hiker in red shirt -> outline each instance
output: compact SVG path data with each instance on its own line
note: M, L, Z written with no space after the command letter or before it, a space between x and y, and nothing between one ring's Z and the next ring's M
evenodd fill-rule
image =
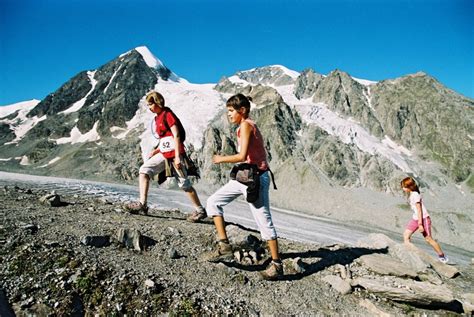
M164 98L160 93L153 91L148 94L146 98L150 111L156 114L155 119L155 128L160 140L158 147L150 153L149 157L139 169L139 185L140 197L139 201L128 203L126 206L131 213L142 213L146 214L148 210L147 201L150 179L164 171L168 162L174 169L174 175L179 187L187 193L191 201L196 208L187 220L194 222L206 218L206 212L199 199L199 198L188 177L183 158L185 151L182 138L184 137L185 132L179 120L173 112L169 108L165 107L165 102Z

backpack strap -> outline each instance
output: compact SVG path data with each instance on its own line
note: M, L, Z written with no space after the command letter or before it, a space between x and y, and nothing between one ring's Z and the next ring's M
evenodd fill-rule
M273 185L274 189L277 190L277 188L274 175L271 169L270 168L269 166L268 169L264 171L262 170L257 170L259 171L259 175L267 171L270 173L271 178Z
M171 131L171 129L166 119L166 114L167 116L166 112L172 112L170 113L174 116L173 112L172 111L168 111L167 109L165 110L163 111L165 111L164 118L163 122L166 128L166 131Z
M269 171L271 176L274 189L277 190L277 187L275 182L275 178L273 173L271 169L269 167L268 170Z

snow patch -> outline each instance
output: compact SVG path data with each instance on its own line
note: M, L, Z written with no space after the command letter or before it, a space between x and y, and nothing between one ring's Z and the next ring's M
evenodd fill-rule
M15 144L19 142L27 132L39 122L47 118L44 116L40 118L36 116L32 118L28 118L27 115L40 101L38 100L31 100L0 107L0 117L4 117L9 115L17 111L19 112L16 117L10 120L5 119L0 121L1 122L9 125L10 129L14 131L15 135L15 139L4 144Z
M240 84L245 86L248 85L252 85L251 83L247 81L242 79L239 77L235 75L228 78L228 79L231 83L236 84Z
M41 100L32 99L34 100L25 101L3 106L0 106L0 118L2 118L11 114L18 110L25 112L28 112L36 106L40 101ZM2 121L1 119L0 122Z
M144 60L149 67L154 68L164 67L164 64L157 58L151 52L146 46L141 46L135 48L136 51L141 54Z
M51 160L46 164L40 166L37 168L43 168L53 164L61 159L61 157L55 157L55 158Z
M361 79L353 77L351 78L365 86L369 86L372 85L377 84L377 81L372 81L364 79Z
M371 95L370 86L367 87L367 91L365 90L363 90L363 94L367 101L367 105L368 105L370 109L375 111L375 110L372 105Z
M104 94L106 93L109 87L113 81L116 76L118 72L122 66L124 64L120 64L120 65L114 72L109 81L109 82L103 92L104 92ZM102 111L103 113L103 110Z
M25 155L24 154L21 158L20 163L18 164L25 166L30 165L30 163L28 157Z
M97 131L97 128L99 121L96 121L92 129L83 135L79 130L76 125L71 131L70 133L70 137L66 137L50 141L54 141L58 144L64 144L69 143L74 144L79 143L92 142L96 141L100 139L100 137Z
M363 127L353 120L344 118L329 109L327 105L323 103L314 103L311 98L299 100L294 94L294 85L288 85L286 86L274 87L283 98L286 103L295 107L295 108L305 122L318 126L330 134L335 136L346 144L353 144L363 151L372 155L378 154L389 160L402 170L409 173L414 173L408 163L407 158L413 156L409 150L393 141L386 136L382 141L371 134Z
M296 71L287 68L287 67L280 65L271 65L270 67L278 68L282 70L283 70L284 74L288 75L289 76L294 79L297 79L299 77L300 73Z
M94 78L96 71L88 71L87 74L92 87L85 97L80 100L76 102L70 107L67 109L58 113L62 114L66 114L74 112L76 112L81 109L84 105L86 101L88 96L93 92L98 81L94 79Z
M382 143L386 145L390 148L397 152L397 153L406 155L407 156L412 156L412 152L407 149L403 146L398 144L392 140L387 136L385 136L385 137L382 141Z
M408 173L413 173L406 160L403 155L412 155L408 150L392 141L387 137L382 141L372 135L364 128L352 120L343 118L328 108L326 104L322 103L315 103L317 104L303 106L302 104L296 108L302 115L303 120L309 123L315 124L323 129L328 133L337 137L345 144L355 144L359 149L372 155L379 154L392 162L402 170Z
M19 142L24 136L27 132L37 124L47 118L46 114L40 118L36 116L29 118L26 117L27 113L22 110L15 119L8 122L8 120L4 120L4 122L10 123L10 127L14 132L16 136L14 140L5 143L5 145L10 144L15 144ZM20 124L16 125L16 126L12 124L19 119Z
M112 133L112 137L116 138L117 139L124 139L126 136L130 131L131 130L127 130L129 129L114 126L110 128L110 132Z

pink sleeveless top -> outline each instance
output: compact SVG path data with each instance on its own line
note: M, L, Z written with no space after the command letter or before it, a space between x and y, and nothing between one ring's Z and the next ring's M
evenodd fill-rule
M268 164L266 160L266 153L263 138L255 123L248 118L244 120L249 123L252 128L252 132L250 136L249 144L247 153L246 162L252 164L256 164L259 169L265 171L268 169ZM240 150L240 126L237 130L238 144Z

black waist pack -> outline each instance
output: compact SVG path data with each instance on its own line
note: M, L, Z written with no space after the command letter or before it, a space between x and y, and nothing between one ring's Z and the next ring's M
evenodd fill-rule
M239 182L247 186L247 195L246 199L248 203L253 203L257 201L259 197L260 185L260 172L256 164L243 163L235 164L230 173L230 178Z

